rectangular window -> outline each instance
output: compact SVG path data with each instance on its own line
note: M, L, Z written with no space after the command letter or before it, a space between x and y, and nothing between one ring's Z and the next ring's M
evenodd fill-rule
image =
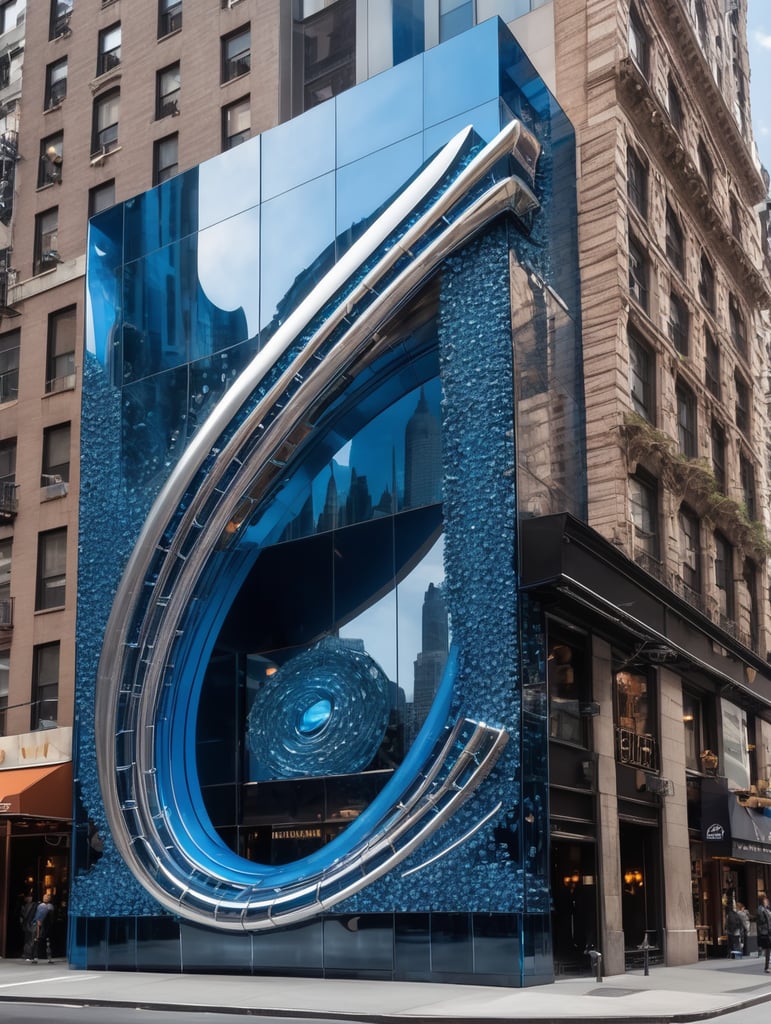
M653 356L650 349L639 340L636 335L629 333L629 358L630 390L634 411L650 422L654 422Z
M700 758L701 752L708 748L710 744L705 734L705 718L702 698L683 690L683 707L684 741L686 769L700 773L702 769Z
M670 296L669 331L670 339L679 355L687 356L689 352L689 314L688 309L684 302L674 291Z
M118 135L120 104L120 89L115 89L97 98L94 102L92 129L92 155L104 154L116 148L118 144Z
M159 0L158 11L158 38L162 38L181 29L182 25L182 0Z
M716 532L715 537L715 582L718 598L719 614L732 621L734 617L733 564L733 551L726 538Z
M104 74L119 65L121 61L121 24L119 22L99 32L98 43L97 76Z
M683 112L679 92L671 76L668 80L668 92L667 96L668 102L668 109L672 125L678 132L682 130L683 122Z
M17 452L17 438L11 438L0 441L0 483L15 484L15 475Z
M688 588L695 593L699 593L701 589L700 580L700 560L699 521L696 515L684 506L679 509L680 559L680 573L683 581Z
M745 434L749 434L750 420L750 408L749 389L743 378L737 373L735 373L735 418L737 428Z
M45 98L45 109L51 109L61 104L67 93L67 85L68 67L66 57L48 65L46 69Z
M156 119L161 119L168 116L174 116L179 113L180 65L177 63L157 72L156 79Z
M10 1L0 4L0 34L4 34L16 28L24 19L25 5L24 0L8 0Z
M223 109L223 150L226 151L249 139L251 134L251 122L250 99L248 96L231 104Z
M743 561L742 577L746 590L748 604L749 626L749 637L750 645L753 649L757 649L759 634L758 580L757 566L749 559Z
M631 203L644 218L647 214L648 176L647 167L632 148L627 146L627 194Z
M159 184L176 175L178 168L178 136L175 134L154 142L154 184Z
M729 297L729 304L728 308L729 318L729 329L732 340L737 351L746 358L747 354L747 335L744 318L737 300L732 293Z
M632 520L635 528L635 541L634 546L635 560L640 553L653 559L658 559L659 552L658 533L658 505L655 481L635 475L630 478L630 496Z
M439 38L441 42L460 34L473 26L474 22L474 6L471 0L439 0Z
M704 306L708 311L714 315L715 311L715 281L714 272L711 265L704 255L702 255L700 265L699 295Z
M685 257L683 232L678 219L671 207L667 203L666 218L666 250L667 258L673 268L677 270L680 275L684 274Z
M58 206L36 215L35 220L34 256L33 274L38 274L55 268L57 264L61 262L58 250Z
M645 770L659 771L659 760L655 732L655 719L653 702L654 690L649 685L645 674L627 669L623 669L615 673L615 711L617 730L617 759L621 763Z
M43 446L41 476L41 487L69 481L71 428L69 423L63 423L45 429L43 437Z
M19 364L20 331L16 330L0 336L0 403L15 401L18 396Z
M690 458L696 457L697 453L696 424L696 404L694 395L686 386L679 382L676 386L676 399L678 423L678 442L681 453Z
M67 529L65 527L40 533L38 539L38 552L35 611L61 607L65 602L66 578L66 555Z
M114 205L116 201L115 194L115 181L112 179L89 190L89 218Z
M714 165L705 145L704 141L700 139L697 148L697 154L699 162L699 167L708 189L711 191L713 187L714 169Z
M8 704L9 682L10 653L8 650L0 651L0 735L6 736L7 732L7 712Z
M58 720L58 693L60 644L56 642L42 645L36 645L33 650L33 667L32 710L30 728L34 730L56 727Z
M50 19L49 38L54 39L70 33L69 24L73 6L73 0L51 0L50 7Z
M302 63L301 92L293 97L293 116L311 108L356 84L356 0L338 0L338 2L313 14L295 25Z
M250 72L251 42L250 26L247 25L222 38L221 43L222 61L221 82L225 83Z
M741 215L739 209L738 203L734 195L731 195L729 199L729 206L731 226L731 230L733 237L740 241L742 237Z
M740 453L739 465L740 475L740 484L747 517L751 520L755 520L758 518L757 513L755 479L754 467L751 461L742 453Z
M641 308L647 311L648 307L648 270L647 259L642 248L634 239L629 237L629 290L632 297Z
M75 306L49 314L48 328L46 374L46 394L75 388L76 314Z
M725 446L725 433L722 427L713 419L711 426L711 449L713 470L717 487L721 493L726 494Z
M720 397L721 390L720 383L720 354L719 347L713 336L709 330L705 328L705 383L709 391L716 397Z
M44 187L51 184L60 184L62 180L63 154L63 133L59 132L41 140L37 187Z
M649 71L649 45L647 33L636 9L632 6L629 17L628 36L629 52L643 76L647 78Z
M586 645L573 633L569 639L549 622L549 641L547 661L547 676L549 703L550 739L585 747L587 743L586 719L581 715L581 703L591 699L590 688L591 673L588 669Z

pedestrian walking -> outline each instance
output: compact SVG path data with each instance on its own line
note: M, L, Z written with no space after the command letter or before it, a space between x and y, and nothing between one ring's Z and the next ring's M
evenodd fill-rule
M734 907L730 907L726 912L725 923L729 949L730 954L741 954L742 947L741 946L742 924L741 918Z
M48 962L53 963L50 937L53 909L50 894L46 892L43 896L42 902L38 905L34 915L35 935L33 950L32 962L37 964L39 956L45 951Z
M771 908L769 908L769 899L764 893L760 898L757 914L757 932L759 949L762 949L764 953L764 971L769 974L769 960L771 956Z
M33 899L31 892L27 892L24 896L19 913L19 922L23 938L23 951L22 955L28 962L32 961L34 950L34 945L36 934L36 927L34 920L37 904Z
M737 900L736 907L736 912L741 921L741 950L743 955L748 955L747 942L750 929L750 916L744 904Z

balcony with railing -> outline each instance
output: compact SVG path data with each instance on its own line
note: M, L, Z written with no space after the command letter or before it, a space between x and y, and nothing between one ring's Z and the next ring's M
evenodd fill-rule
M18 511L18 496L17 498L18 487L15 483L7 481L0 481L0 523L14 520Z

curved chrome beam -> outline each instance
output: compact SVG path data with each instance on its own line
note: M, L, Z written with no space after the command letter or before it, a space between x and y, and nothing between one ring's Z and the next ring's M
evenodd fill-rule
M263 500L280 472L274 464L282 446L300 444L308 411L344 371L385 344L376 333L446 257L505 209L521 214L538 206L531 190L513 175L489 186L472 202L467 198L502 156L512 152L523 129L515 121L481 151L416 221L401 228L401 235L359 283L349 284L357 270L390 238L447 174L468 140L468 130L456 137L327 275L241 375L194 437L152 508L121 581L106 631L98 677L96 708L97 760L106 814L116 845L133 873L162 905L192 920L221 927L255 929L298 920L331 906L385 874L449 817L489 772L507 739L504 731L479 725L456 760L451 748L432 753L420 786L403 776L397 798L369 837L298 885L271 886L270 869L242 862L238 869L215 863L178 807L164 805L164 798L182 794L158 757L158 710L166 688L174 683L173 655L187 608L212 551L227 544ZM348 291L265 396L255 402L254 390L333 296ZM469 723L457 722L452 736Z

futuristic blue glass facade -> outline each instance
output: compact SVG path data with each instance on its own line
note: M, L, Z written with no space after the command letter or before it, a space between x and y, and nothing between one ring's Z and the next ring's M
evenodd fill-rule
M532 985L551 977L548 880L547 719L540 617L517 593L517 515L560 509L584 515L573 134L564 116L503 24L494 19L92 220L89 245L87 354L83 390L78 641L78 804L70 911L70 959L75 966L451 979ZM95 858L87 839L96 829L104 847Z

